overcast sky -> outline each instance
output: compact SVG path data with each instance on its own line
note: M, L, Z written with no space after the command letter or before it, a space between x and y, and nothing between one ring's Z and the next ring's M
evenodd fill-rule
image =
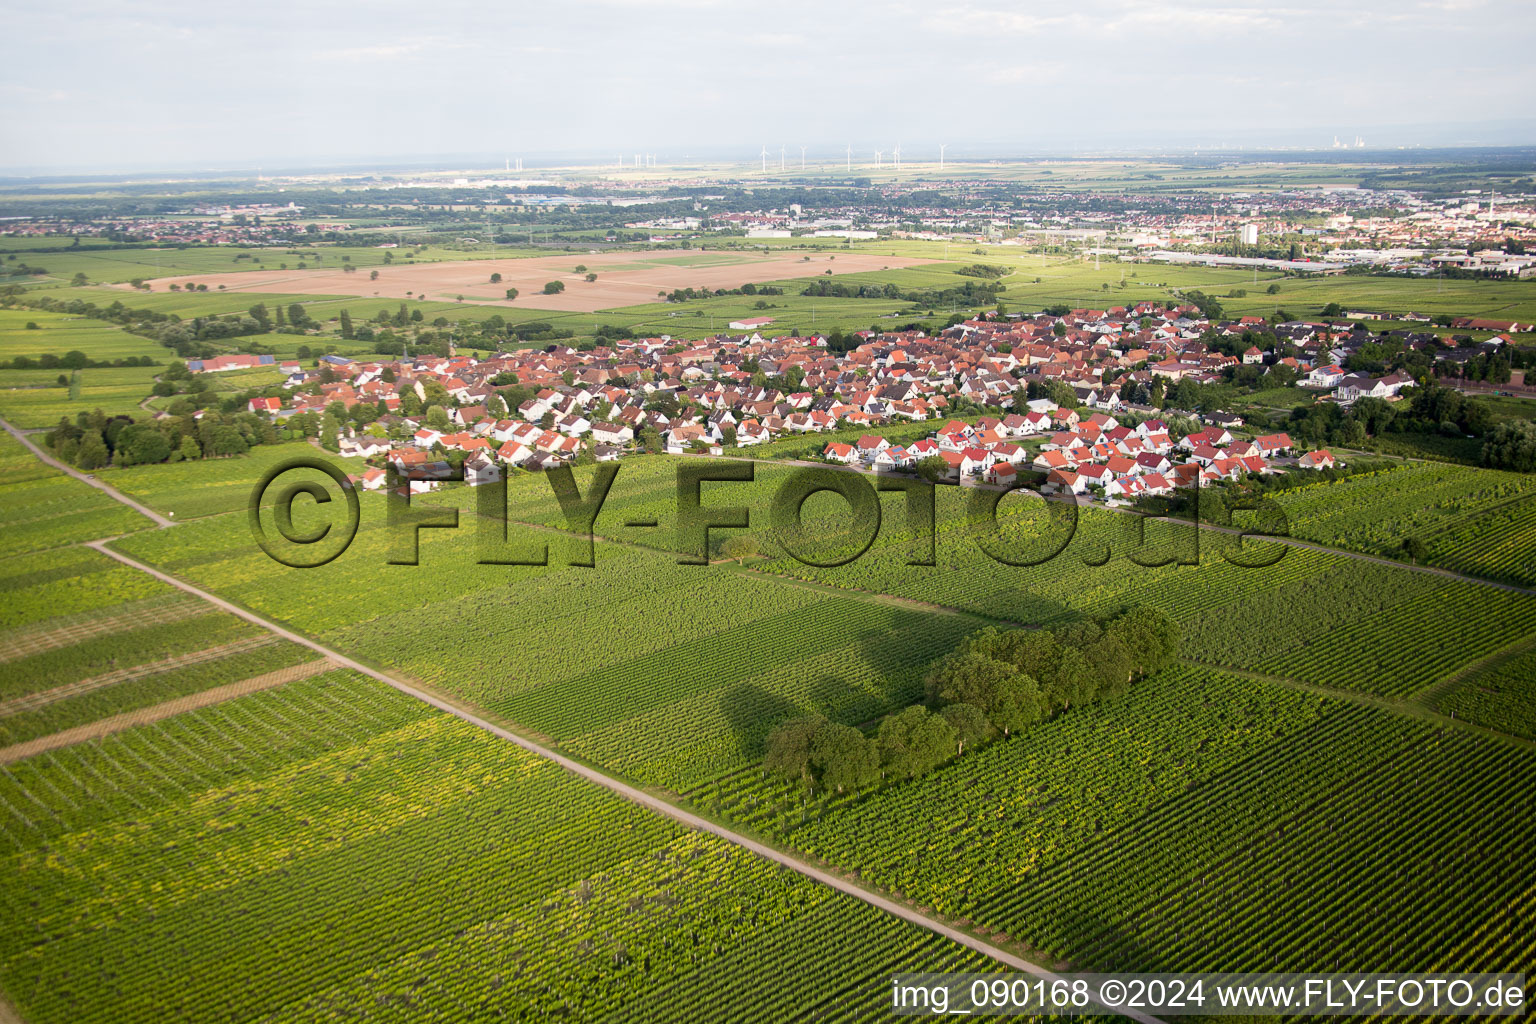
M775 0L565 0L550 2L205 0L7 0L7 50L0 68L0 167L100 169L267 166L488 154L540 158L656 151L662 158L701 155L753 158L764 144L828 157L852 142L856 155L900 143L908 159L928 158L942 141L953 158L1045 151L1314 144L1363 134L1368 145L1536 143L1533 0L930 0L924 3Z

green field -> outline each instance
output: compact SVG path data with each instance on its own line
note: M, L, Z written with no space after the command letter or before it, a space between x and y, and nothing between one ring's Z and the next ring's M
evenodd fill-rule
M1181 671L1147 679L1121 702L1087 708L1015 742L999 744L927 776L833 808L788 832L787 841L815 856L852 865L884 887L1022 940L1031 947L1068 956L1078 968L1166 970L1298 970L1322 960L1357 971L1388 961L1419 971L1454 962L1458 969L1494 969L1519 955L1509 930L1486 927L1531 886L1530 869L1516 869L1531 823L1487 831L1468 812L1511 815L1536 768L1531 752L1231 677ZM1341 894L1354 889L1374 892L1368 915ZM1399 871L1424 878L1424 885L1396 886Z
M498 739L353 674L333 672L67 750L46 765L22 762L0 777L0 798L14 813L4 832L9 866L0 889L0 983L29 1021L50 1022L249 1019L334 1019L385 1005L399 1012L448 1018L508 1008L529 1021L560 1013L590 1020L644 1006L645 1020L695 1020L724 1011L800 1014L812 1006L821 1020L863 1019L878 1002L890 970L980 970L980 957L711 838L690 834ZM264 936L258 948L242 941L255 928Z
M1459 679L1433 699L1434 706L1447 713L1511 735L1536 741L1536 648L1528 648L1500 658Z
M149 356L159 362L165 362L169 352L156 342L128 333L115 325L67 314L17 309L0 309L0 359L13 359L17 356L37 357L44 354L63 355L70 350L79 350L92 360L107 361L129 357ZM27 329L26 323L37 323L37 329Z
M1332 546L1393 557L1403 557L1403 542L1411 536L1431 543L1436 551L1445 544L1441 537L1458 538L1468 547L1523 541L1520 530L1500 529L1497 521L1502 510L1522 508L1536 491L1536 476L1419 462L1386 465L1380 470L1275 493L1273 497L1286 513L1292 535ZM1450 567L1450 559L1432 553L1430 563Z
M269 468L298 459L320 459L353 474L362 472L362 460L342 457L321 450L305 442L291 442L275 445L259 445L245 455L166 464L107 469L99 472L100 479L159 512L180 519L246 511L252 490ZM308 471L295 470L300 480Z
M7 433L0 433L0 557L92 540L147 528L153 524L146 518L85 483L42 464L26 448Z

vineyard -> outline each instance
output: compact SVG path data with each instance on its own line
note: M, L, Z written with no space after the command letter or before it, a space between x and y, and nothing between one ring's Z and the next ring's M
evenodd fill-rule
M1445 692L1435 696L1431 702L1440 711L1512 735L1536 741L1536 648L1528 648L1458 680Z
M1520 930L1509 905L1534 884L1524 852L1536 829L1521 810L1536 772L1531 754L1505 745L1218 674L1182 668L1153 678L1119 702L1080 710L917 779L851 798L807 802L749 770L690 794L695 801L737 821L776 831L792 846L834 863L859 866L861 877L948 914L969 918L993 936L1010 936L1082 969L1191 970L1366 969L1389 963L1425 970L1455 949L1462 970L1507 968ZM1373 897L1357 902L1339 897L1358 886ZM1486 830L1478 821L1511 820L1510 829Z
M625 1017L634 1004L655 1008L644 1019L751 1019L776 1009L814 1007L817 1020L865 1019L894 970L980 970L983 958L712 838L688 833L500 740L348 672L332 672L0 770L6 869L0 892L0 974L7 995L31 1022L100 1021L331 1019L389 1006L416 1015L458 1020L490 1012L522 1019Z
M1431 564L1455 571L1507 582L1536 589L1536 496L1511 502L1431 538L1428 547Z
M1239 552L1226 535L1198 532L1198 565L1171 564L1150 568L1131 562L1137 518L1088 508L1079 511L1076 530L1060 554L1036 566L1007 566L986 555L968 529L963 495L950 488L939 490L937 566L910 566L911 535L901 530L900 512L889 512L879 539L862 557L845 566L821 570L781 556L764 569L841 588L888 593L1029 625L1056 625L1084 615L1103 616L1137 603L1167 610L1183 627L1185 657L1211 665L1262 671L1322 685L1396 695L1414 691L1536 629L1536 602L1523 595L1313 550L1246 541ZM1032 558L1061 542L1035 502L1034 508L999 509L999 543ZM1190 526L1147 522L1142 559L1193 553L1196 534ZM1279 560L1261 568L1232 563L1228 556ZM1448 645L1436 627L1454 621L1458 643Z
M1512 924L1476 931L1533 884L1514 859L1530 831L1416 826L1461 805L1512 816L1534 767L1523 750L1306 689L1311 686L1426 703L1519 735L1528 661L1514 658L1441 690L1458 672L1536 632L1536 604L1527 595L1321 551L1269 546L1162 524L1086 509L1063 553L1037 566L1009 567L984 554L962 490L938 489L936 566L915 566L903 494L883 495L881 533L863 557L838 568L814 568L787 556L766 510L791 467L758 465L756 484L705 484L705 507L748 505L764 557L747 564L677 565L675 458L624 465L595 528L595 569L564 565L575 545L546 478L517 476L509 486L510 542L550 550L548 566L477 565L478 493L452 487L418 502L462 510L457 530L421 530L418 565L392 565L382 500L365 494L362 525L350 550L320 571L283 570L256 549L242 515L220 515L123 538L116 546L333 645L463 698L593 764L635 782L680 793L702 811L852 872L873 886L1073 965L1152 969L1312 965L1326 950L1343 967L1388 962L1409 946L1416 963L1502 964ZM485 977L499 978L495 1006L594 1017L712 1008L709 1019L732 1019L705 964L728 965L758 1007L814 1004L831 1019L868 1012L859 994L884 963L956 953L883 920L875 937L844 938L865 912L793 879L764 883L762 863L624 808L579 802L502 745L423 712L260 768L261 811L238 794L214 806L195 803L212 791L167 771L188 795L162 818L148 800L133 830L111 832L125 857L173 842L167 873L125 880L103 867L91 891L58 881L88 948L87 959L123 973L107 946L154 909L153 935L208 934L210 947L236 941L235 915L292 943L336 945L335 964L309 963L284 984L255 965L258 986L284 989L282 1007L241 1005L238 1012L318 1019L391 1004L451 1017L486 1012ZM915 778L833 796L779 783L760 769L764 738L777 723L809 713L857 726L921 698L928 667L984 624L1060 625L1136 604L1164 608L1182 627L1184 664L1137 683L1126 696L1078 707ZM823 555L859 549L860 529L840 499L820 495L804 505L809 539ZM1001 505L993 548L1038 550L1053 535L1036 502ZM315 713L287 714L279 697L323 692L313 679L156 724L269 707L305 729ZM340 880L369 873L369 912L399 920L398 934L326 936L364 899ZM814 998L781 979L799 952L850 964ZM106 823L67 826L72 865L108 857ZM26 761L9 773L30 797L0 792L21 813L65 804L28 781ZM1378 919L1335 897L1359 873L1385 898ZM137 772L115 745L128 742L152 765L144 732L100 742L122 769L93 764L107 779ZM275 880L283 869L321 905L297 924ZM231 843L215 871L188 829L207 818ZM1127 558L1190 553L1197 538L1199 564L1144 568ZM444 863L443 879L395 863L407 848L414 863ZM106 903L128 907L126 926L103 921ZM12 628L18 644L48 624L24 620ZM516 880L492 896L480 880L496 873ZM536 851L501 830L545 836ZM1263 569L1228 559L1278 553ZM1500 506L1479 505L1462 522L1499 514ZM1432 890L1391 881L1430 876ZM1262 916L1266 892L1284 916ZM218 966L206 984L234 985Z
M1401 558L1405 539L1416 538L1426 540L1439 532L1477 523L1483 513L1536 492L1536 479L1529 475L1419 462L1396 465L1330 482L1320 482L1270 495L1285 511L1292 536L1370 554ZM1431 564L1443 564L1437 557Z
M362 460L328 453L302 442L273 445L258 445L246 455L158 465L147 465L103 470L97 475L105 482L155 510L179 520L232 512L244 513L248 509L252 490L269 468L297 458L322 459L341 468L344 472L356 474L362 471ZM312 479L326 484L328 478L316 471L296 470L291 477L285 474L281 481L286 484L295 480Z
M314 659L312 652L181 593L86 547L46 555L36 554L0 561L0 573L10 568L0 585L10 590L11 602L19 612L78 609L0 628L0 755L7 759L27 752L9 747L184 697L252 679ZM54 562L53 571L24 571L45 557Z
M87 484L42 464L19 441L0 431L0 558L143 529L152 525L148 519Z
M112 606L173 593L173 589L90 548L74 547L49 552L35 553L0 559L0 629L10 629L29 625L53 618L92 612Z

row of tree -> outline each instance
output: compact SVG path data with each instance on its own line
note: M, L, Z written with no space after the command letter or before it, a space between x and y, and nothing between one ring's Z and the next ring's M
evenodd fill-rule
M1179 628L1163 611L1139 605L1103 623L1085 619L1054 631L988 628L964 640L956 650L936 664L926 679L926 702L883 717L872 737L854 726L833 723L819 715L792 719L775 728L767 737L764 767L779 778L811 788L842 792L915 777L1000 735L1007 738L1070 708L1121 695L1133 681L1163 669L1178 656Z
M283 439L274 425L250 413L228 415L211 411L198 418L174 415L155 420L136 421L126 416L107 417L100 409L90 413L79 412L73 421L65 417L45 435L45 442L59 458L87 471L110 465L129 466L244 454L254 445L275 443Z

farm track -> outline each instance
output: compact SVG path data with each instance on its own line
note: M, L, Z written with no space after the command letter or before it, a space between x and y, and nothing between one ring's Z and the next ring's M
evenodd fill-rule
M117 670L45 690L9 699L0 703L0 717L32 711L56 702L111 685L159 674L179 668L214 661L229 655L272 645L276 639L268 634L235 641L153 662Z
M155 722L185 712L207 707L224 701L306 678L335 667L329 659L321 658L189 695L19 743L0 749L0 766L42 753L105 737L130 728Z
M763 858L973 950L1014 969L1052 982L1060 977L1055 972L940 921L823 868L691 812L654 793L645 791L491 722L445 698L406 683L386 673L330 649L305 636L268 621L246 609L107 547L105 541L92 541L87 545L122 563L146 573L287 640L309 648L338 666L365 674L405 694L539 756L642 807L665 816L691 829L707 832ZM1137 1012L1114 1009L1115 1013L1149 1024L1161 1024L1158 1018Z
M174 525L173 521L123 494L116 489L55 459L40 448L23 432L5 420L0 419L0 425L17 440L26 447L45 464L86 483L147 517L163 528Z

